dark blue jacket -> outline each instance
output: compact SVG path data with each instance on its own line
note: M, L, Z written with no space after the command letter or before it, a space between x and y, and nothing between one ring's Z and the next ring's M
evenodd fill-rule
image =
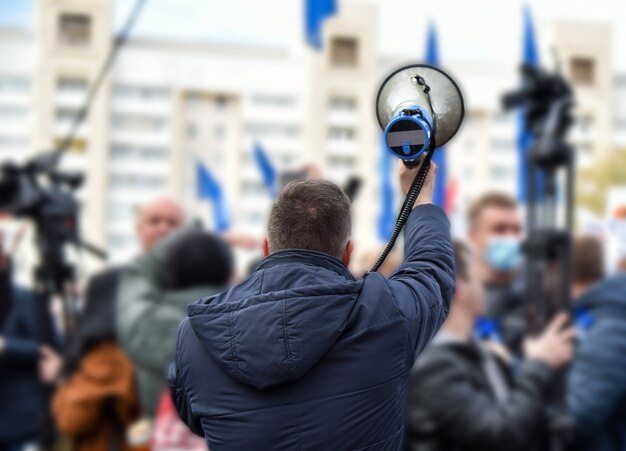
M36 339L36 329L34 297L30 292L19 289L15 289L11 310L0 333L5 340L5 349L0 354L0 442L32 439L36 437L39 419L43 409L37 365L38 357L38 345Z
M357 281L339 260L319 252L299 250L277 252L263 261L256 272L241 284L219 295L202 300L188 307L188 317L180 325L176 359L170 370L170 386L180 417L197 433L205 437L211 450L354 450L358 449L401 450L404 433L404 405L408 376L415 359L439 328L446 317L454 290L454 260L447 217L437 206L417 206L411 214L405 229L405 261L388 280L376 272Z
M597 284L582 296L576 304L587 312L593 321L591 327L583 333L579 347L569 375L568 388L568 404L570 412L576 422L576 430L579 435L580 449L598 451L615 451L626 450L626 275L618 275Z

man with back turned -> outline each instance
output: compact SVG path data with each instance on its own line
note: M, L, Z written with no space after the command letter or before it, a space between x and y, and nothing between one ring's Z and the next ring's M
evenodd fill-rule
M267 257L246 281L218 295L200 300L188 307L188 318L181 323L178 334L177 356L169 371L170 389L179 414L194 432L204 437L211 450L400 450L404 434L404 402L409 372L416 358L444 322L454 290L454 257L447 218L441 209L431 204L436 169L434 165L405 227L405 260L388 279L375 272L356 280L347 269L352 250L350 204L345 194L335 184L317 179L289 183L271 209L264 249ZM418 170L402 167L399 178L406 193Z

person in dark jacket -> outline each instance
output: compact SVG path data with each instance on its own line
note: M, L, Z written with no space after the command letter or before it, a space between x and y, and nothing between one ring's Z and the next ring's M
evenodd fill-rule
M474 323L483 310L483 289L473 255L463 244L455 244L457 287L449 317L439 333L411 371L406 410L407 432L406 449L412 451L531 451L542 440L548 389L557 368L562 367L573 355L574 328L564 328L566 315L557 316L542 335L525 343L526 358L514 377L507 361L473 338Z
M574 302L582 329L578 348L568 376L567 400L568 410L576 425L577 443L580 450L607 451L622 451L626 449L626 274L617 274L604 280L602 243L595 238L589 237L578 237L574 243L573 264L574 294L578 296Z
M43 397L38 372L38 363L40 355L40 349L37 341L35 303L34 295L28 291L14 286L11 279L11 271L10 258L4 252L0 236L0 302L3 306L0 321L0 451L22 451L29 444L36 442L39 424L42 414Z
M375 450L401 450L404 436L404 402L409 369L445 319L454 289L454 260L448 221L442 210L431 204L435 168L432 169L406 225L404 261L388 280L378 273L369 273L357 281L347 269L352 249L350 203L344 192L334 184L320 180L300 180L287 185L271 209L264 249L267 257L247 280L218 295L200 300L188 307L188 316L179 327L176 357L169 374L171 394L180 416L194 432L204 437L211 451L234 450ZM417 171L401 167L401 185L407 191Z

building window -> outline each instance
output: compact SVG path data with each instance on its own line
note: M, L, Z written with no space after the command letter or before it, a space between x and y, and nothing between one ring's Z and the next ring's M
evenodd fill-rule
M164 178L157 176L122 175L117 175L111 175L111 187L119 191L120 190L135 188L144 189L159 189L166 185L166 181Z
M337 168L349 169L353 168L356 164L355 157L347 156L332 155L328 157L328 164L330 168L339 169Z
M358 42L355 38L349 37L334 37L331 42L331 50L330 54L331 58L331 64L336 67L355 67L358 62Z
M84 79L65 77L61 77L57 83L57 88L60 93L85 93L87 90L87 83Z
M583 115L578 118L578 124L580 128L580 129L583 133L587 133L592 129L593 125L593 119L591 116L587 115Z
M68 108L58 108L56 114L56 118L60 121L67 121L67 122L76 120L77 117L79 113L79 110Z
M187 138L192 139L196 138L198 133L197 128L198 127L194 124L189 124L188 123L186 132Z
M570 70L572 82L581 85L592 85L595 80L595 63L591 58L575 57L570 60Z
M491 169L491 173L494 180L502 181L503 180L509 179L512 175L512 171L508 167L502 166L493 166Z
M515 145L514 141L508 139L502 138L494 138L492 141L492 148L495 152L502 153L506 153L515 149Z
M116 145L111 148L111 158L118 161L125 161L135 159L141 159L147 161L162 161L166 159L168 155L167 149L159 147L134 147L122 145Z
M124 100L131 99L146 101L144 100L167 100L169 93L169 89L165 87L150 87L126 85L116 85L113 90L113 98Z
M0 135L0 147L26 147L28 143L27 138L19 136L5 135Z
M112 123L113 127L122 130L149 131L162 130L166 125L166 120L162 118L147 116L141 116L121 114L113 116Z
M354 111L356 108L356 101L354 98L346 97L332 97L329 102L329 110L332 112L343 112Z
M259 94L252 96L251 100L255 105L262 106L285 107L290 107L296 105L296 99L290 96L286 95L269 95Z
M0 92L27 92L30 88L30 83L28 79L19 77L0 77Z
M74 46L86 46L89 44L91 36L91 19L88 15L82 14L68 13L70 14L62 14L59 18L59 27L58 42L63 45Z
M222 110L228 108L229 98L223 95L218 95L215 99L215 104L216 108Z
M214 134L214 138L219 141L221 141L225 138L226 134L226 129L223 125L219 125L214 127L213 132Z
M7 106L2 105L4 106L0 106L0 118L5 119L16 119L25 117L28 113L26 109L21 107L6 105Z
M340 140L338 141L348 140L346 141L354 140L355 136L355 129L348 127L330 127L329 132L329 139L334 140Z

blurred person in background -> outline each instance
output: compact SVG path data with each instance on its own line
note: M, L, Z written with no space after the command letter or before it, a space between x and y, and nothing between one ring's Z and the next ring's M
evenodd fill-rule
M354 263L351 268L352 273L357 277L361 277L371 269L383 251L383 247L374 247L368 249L363 252L359 253ZM395 271L402 261L401 252L394 251L389 254L387 258L381 266L378 272L380 272L383 276L388 277Z
M582 236L575 239L573 251L573 286L574 306L577 310L578 326L581 331L578 349L568 375L567 398L568 410L574 421L579 450L608 451L626 451L626 274L617 274L606 279L604 273L604 255L601 240L591 236Z
M623 256L619 261L617 265L617 271L621 272L626 273L626 256Z
M481 281L478 260L465 244L457 242L455 246L456 274L456 292L452 300L450 314L439 333L412 369L407 397L406 416L407 425L406 449L413 451L524 451L536 449L544 438L546 419L544 414L549 387L558 369L565 365L573 355L574 328L565 328L567 316L563 314L557 316L540 336L525 341L525 359L514 375L509 362L494 354L473 336L475 321L484 311L484 289Z
M6 249L3 231L0 230L0 451L23 451L36 442L43 410L43 394L38 369L41 356L41 350L37 338L35 297L33 293L13 284L11 269L11 257Z
M123 274L118 293L117 328L122 345L135 366L143 416L150 420L154 418L160 398L167 386L167 369L174 357L177 327L187 313L187 305L200 298L223 291L234 274L234 258L229 244L216 234L185 227L169 234L137 259Z
M195 433L204 437L211 451L261 449L265 450L318 449L402 449L404 430L404 397L410 367L445 319L454 288L454 259L448 221L443 211L431 203L436 169L433 165L406 225L404 261L388 280L375 271L358 280L347 270L352 254L350 201L340 187L324 180L302 180L286 185L271 209L264 249L266 258L249 278L218 296L208 297L188 307L189 316L180 325L176 359L170 368L170 387L179 415ZM406 193L418 170L401 165L401 185Z
M183 225L184 221L184 215L182 207L175 201L166 197L159 197L144 205L140 210L136 226L136 232L141 248L143 252L148 252L158 243L173 231Z
M119 279L119 270L109 270L95 276L90 280L86 293L86 301L85 308L78 322L78 329L66 353L63 368L52 403L53 418L62 435L71 441L72 449L76 451L92 451L127 450L127 427L139 417L139 403L136 390L133 366L117 343L115 325L115 292Z
M519 282L520 269L522 262L522 220L516 201L508 195L494 192L486 194L475 201L468 211L468 239L477 254L478 275L484 286L486 299L484 316L496 324L499 335L503 342L514 354L519 356L526 327L526 310L524 304L523 290Z

